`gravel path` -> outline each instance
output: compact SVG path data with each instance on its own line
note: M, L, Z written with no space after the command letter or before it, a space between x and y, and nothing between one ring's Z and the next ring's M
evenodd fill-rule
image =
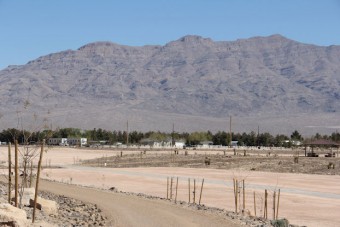
M41 189L56 194L60 194L90 203L97 204L98 206L108 218L109 224L115 226L146 226L150 227L155 226L220 226L237 227L243 225L237 220L229 220L221 216L210 214L189 209L181 208L163 200L151 200L133 196L126 195L121 193L115 193L89 188L80 187L52 182L42 181L41 185Z

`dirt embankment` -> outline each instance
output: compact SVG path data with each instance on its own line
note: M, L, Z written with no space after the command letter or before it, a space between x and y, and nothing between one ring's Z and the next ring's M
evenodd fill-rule
M100 167L124 168L141 167L179 167L200 168L223 169L230 170L230 169L250 171L263 171L268 172L291 173L317 174L326 175L340 175L340 159L332 157L308 157L300 156L296 158L295 154L276 153L268 155L268 153L249 153L244 156L244 152L234 155L229 153L225 154L221 152L202 154L189 154L185 155L184 151L180 151L178 155L173 153L169 154L159 153L143 152L132 154L124 154L121 156L119 152L117 155L105 156L97 159L85 160L81 163L82 165ZM333 165L329 166L331 162Z

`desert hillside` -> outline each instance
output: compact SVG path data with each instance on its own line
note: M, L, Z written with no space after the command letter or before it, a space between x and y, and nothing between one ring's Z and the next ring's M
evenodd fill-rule
M91 43L81 47L77 50L68 50L43 56L20 66L10 66L0 71L1 118L0 128L15 127L18 115L30 118L35 114L41 121L46 120L55 127L65 127L123 129L128 119L132 128L138 130L170 130L174 121L177 131L209 130L227 130L229 115L234 117L234 130L241 131L257 130L258 125L264 130L276 133L289 133L296 128L306 134L311 134L316 131L323 132L334 132L339 125L340 99L340 46L332 46L324 47L300 43L278 35L273 35L268 37L258 37L233 41L216 41L198 36L186 36L162 46L147 46L135 47L106 42Z

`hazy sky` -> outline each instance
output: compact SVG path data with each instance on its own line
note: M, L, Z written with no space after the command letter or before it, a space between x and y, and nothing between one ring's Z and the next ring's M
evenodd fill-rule
M68 49L76 49L85 44L96 41L110 41L121 44L137 46L149 44L163 45L168 42L189 34L212 38L216 41L228 41L255 36L267 36L273 34L279 34L301 42L319 45L340 45L340 0L110 0L0 0L0 70L10 65L25 64L29 61L43 55Z

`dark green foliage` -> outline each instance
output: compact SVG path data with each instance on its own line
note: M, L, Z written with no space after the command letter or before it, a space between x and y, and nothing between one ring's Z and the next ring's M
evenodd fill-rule
M25 141L29 143L33 143L53 137L56 138L77 138L82 137L86 138L90 141L106 141L107 144L114 144L118 142L122 143L126 143L126 131L111 131L99 128L90 130L83 130L75 128L64 128L53 130L46 130L34 132L24 131L12 128L8 128L0 132L0 142L11 142L13 143L16 138L21 144ZM229 132L222 131L216 132L214 135L211 131L203 132L182 133L174 132L168 133L157 131L144 132L132 131L129 134L129 144L140 144L142 139L148 139L160 142L163 141L171 141L172 137L177 141L181 140L186 142L187 145L197 145L204 141L212 141L214 145L219 145L226 146L230 144L230 136ZM303 138L297 130L295 130L290 137L280 134L274 136L267 132L261 133L259 135L253 131L249 133L232 133L232 141L238 141L238 146L269 146L288 147L293 146L289 139L294 140L303 141ZM331 140L340 143L340 133L336 132L329 135L320 135L318 132L312 139L321 138Z
M291 139L294 140L299 141L303 141L303 138L297 130L295 130L291 135Z

